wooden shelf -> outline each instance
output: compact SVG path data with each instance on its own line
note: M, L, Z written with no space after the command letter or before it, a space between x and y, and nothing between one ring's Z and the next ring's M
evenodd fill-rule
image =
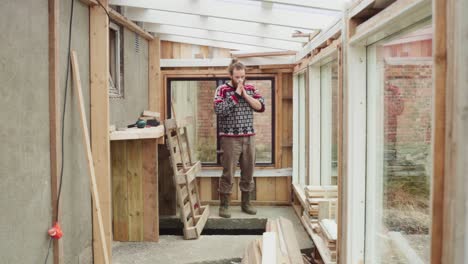
M164 136L164 127L165 126L161 125L160 126L140 129L141 128L128 128L127 130L121 131L114 131L110 133L110 139L111 141L120 140L127 140L144 139L159 138Z
M254 172L253 176L257 178L258 177L291 177L292 175L292 168L283 168L281 169L255 169ZM208 170L202 169L197 175L197 177L221 177L222 171L222 169L212 169ZM240 170L236 170L234 177L240 177Z

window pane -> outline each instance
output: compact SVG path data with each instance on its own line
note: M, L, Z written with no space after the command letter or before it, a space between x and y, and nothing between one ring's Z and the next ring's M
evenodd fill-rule
M366 259L371 263L420 263L414 258L418 258L425 263L429 263L430 242L429 229L431 224L430 207L430 193L432 160L431 145L432 101L433 97L432 86L432 28L427 25L368 47L368 90L367 135L366 222Z
M254 112L254 128L256 135L255 142L256 140L256 163L273 163L272 153L273 149L272 124L273 126L272 113L272 80L247 80L248 84L254 85L259 92L265 99L265 111L261 113Z
M213 106L213 99L217 86L216 80L198 80L194 81L188 80L175 80L170 82L171 86L171 97L173 101L176 119L182 119L187 116L192 116L194 119L194 123L188 126L189 140L195 160L199 160L203 163L217 163L217 155L216 151L217 145L216 122L217 121Z
M322 66L320 70L321 90L321 135L320 133L321 141L321 185L336 185L338 176L337 171L337 134L338 114L337 110L338 96L338 64L336 59Z

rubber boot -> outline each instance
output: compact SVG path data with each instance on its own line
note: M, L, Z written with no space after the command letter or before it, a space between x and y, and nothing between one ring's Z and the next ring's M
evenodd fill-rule
M219 216L225 218L231 218L231 214L229 208L229 204L230 194L226 194L220 193L220 203L219 212Z
M241 207L242 211L248 214L252 215L256 215L257 211L252 205L250 202L250 192L242 192L242 202Z

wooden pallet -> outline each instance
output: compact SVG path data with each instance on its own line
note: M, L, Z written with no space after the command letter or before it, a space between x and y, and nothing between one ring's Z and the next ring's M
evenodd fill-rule
M209 216L209 205L201 206L198 188L196 180L196 176L201 169L201 165L200 161L195 162L193 161L188 140L187 127L179 127L174 119L169 119L165 121L166 140L166 145L170 153L171 168L173 169L174 183L176 187L177 200L180 211L181 218L184 225L184 239L195 239L199 238Z

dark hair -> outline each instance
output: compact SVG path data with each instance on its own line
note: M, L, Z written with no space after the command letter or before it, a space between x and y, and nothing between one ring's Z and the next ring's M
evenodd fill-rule
M239 70L245 70L245 65L242 63L238 61L238 59L233 58L228 68L228 70L230 74L230 75L234 75L233 74L234 69Z

